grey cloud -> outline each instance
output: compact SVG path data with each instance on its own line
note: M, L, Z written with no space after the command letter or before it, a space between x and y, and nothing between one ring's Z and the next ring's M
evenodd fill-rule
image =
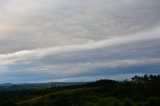
M77 0L79 1L59 0L53 0L55 1L47 0L40 0L39 2L28 0L29 1L23 0L9 0L5 4L4 12L1 12L7 14L0 17L4 17L8 16L8 18L5 18L7 22L12 23L14 27L10 33L5 34L6 38L0 39L1 43L1 48L5 46L0 52L5 53L10 52L14 52L26 49L30 49L45 48L51 46L63 45L82 44L87 43L91 41L95 41L105 39L109 39L115 36L120 36L143 30L147 30L150 28L156 27L159 23L160 16L159 13L159 2L154 0L151 1L147 0L136 1L128 0L130 1L124 0L119 1L113 0L106 1L104 0L100 1L94 0L85 1ZM11 37L12 38L8 38L7 35ZM12 45L14 47L9 47ZM5 41L5 43L2 42Z
M13 60L16 61L23 60L21 61L28 59L32 59L34 56L34 59L37 59L42 58L48 55L53 55L66 53L75 52L87 51L96 49L101 48L113 47L113 46L125 44L141 42L142 41L148 41L156 39L160 39L159 32L160 31L158 27L157 29L152 30L146 33L139 33L132 36L126 36L119 38L115 38L107 40L103 40L98 42L93 42L81 45L76 45L62 46L58 46L49 48L33 50L29 50L21 51L13 53L7 54L1 54L0 57L4 62L9 60L9 61ZM152 36L149 35L152 34ZM144 39L141 39L142 38Z
M111 67L114 65L116 67L132 65L144 63L144 64L159 63L155 58L159 59L160 50L158 50L160 37L160 8L159 6L160 2L156 0L90 0L37 0L39 1L31 0L0 0L0 60L1 58L0 67L0 76L4 73L10 73L12 69L18 70L12 73L23 72L19 70L25 69L26 73L30 73L33 71L37 73L51 73L55 78L58 70L59 70L59 78L66 80L71 78L63 78L67 75L74 75L71 77L77 76L81 73L90 72L96 68ZM84 76L77 78L78 81Z

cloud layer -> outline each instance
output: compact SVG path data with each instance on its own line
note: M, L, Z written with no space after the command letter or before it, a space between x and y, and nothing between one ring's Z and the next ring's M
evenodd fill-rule
M38 2L35 0L1 0L0 3L0 66L0 76L1 82L22 82L55 81L70 81L74 80L81 81L85 81L94 80L100 78L128 78L127 75L131 76L135 74L154 73L158 73L160 60L159 50L160 44L160 6L159 8L160 2L156 0L118 0L99 0L101 1L93 0L44 0L39 0ZM147 64L151 66L153 72L139 70L143 68L136 68L140 71L131 70L135 67L141 67L145 68ZM122 70L128 70L127 73ZM157 68L153 68L155 64ZM115 71L120 69L120 72ZM22 77L27 76L29 77Z

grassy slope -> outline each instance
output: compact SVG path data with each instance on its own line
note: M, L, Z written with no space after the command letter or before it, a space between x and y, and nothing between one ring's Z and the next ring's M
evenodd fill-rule
M21 106L26 105L26 106L33 105L34 105L41 101L45 101L54 97L61 96L62 97L66 96L70 96L75 95L79 93L88 91L98 89L97 87L84 87L82 88L69 89L65 90L59 91L52 93L41 96L35 97L28 100L18 102L17 105Z
M151 80L144 80L146 79L141 80L131 81L125 81L121 82L109 80L102 80L92 83L76 86L60 88L57 89L60 89L40 96L39 96L23 101L18 102L17 105L20 106L160 106L160 76L159 78Z

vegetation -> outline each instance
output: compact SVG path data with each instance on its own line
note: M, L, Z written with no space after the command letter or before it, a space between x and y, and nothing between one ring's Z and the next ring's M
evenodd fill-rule
M146 75L142 76L137 76L133 77L131 81L127 81L101 80L97 81L75 86L57 87L50 88L44 89L33 89L23 90L25 89L17 90L1 90L0 93L0 106L160 106L160 75Z

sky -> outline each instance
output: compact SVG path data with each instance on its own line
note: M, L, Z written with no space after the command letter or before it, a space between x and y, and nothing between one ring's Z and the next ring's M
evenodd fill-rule
M160 0L0 0L0 83L20 83L43 82L50 82L54 81L59 82L93 81L100 79L110 79L121 80L128 79L135 75L152 74L160 74L160 5Z

